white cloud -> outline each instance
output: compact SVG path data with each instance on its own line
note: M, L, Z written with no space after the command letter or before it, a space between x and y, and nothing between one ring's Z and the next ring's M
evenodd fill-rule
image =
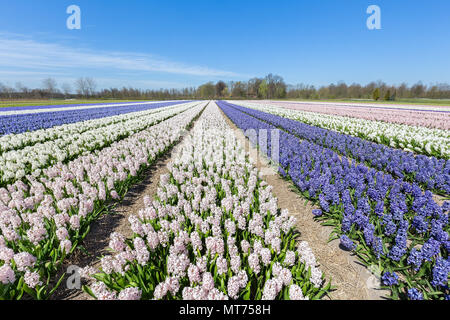
M77 80L77 77L72 77L63 72L51 72L29 71L21 71L1 70L0 68L0 82L13 88L17 82L33 88L42 86L43 79L50 77L57 79L57 83L61 85L64 83L71 85ZM141 89L149 89L172 88L178 89L190 87L190 83L185 83L172 81L152 80L148 79L144 80L140 79L136 79L136 77L128 77L120 75L122 76L117 78L99 77L95 77L95 81L99 84L99 88L114 88L131 87Z
M87 69L111 71L111 70L122 71L157 72L193 76L216 77L241 77L243 76L233 72L215 69L207 67L194 65L187 65L182 63L170 61L147 54L124 52L109 52L75 48L60 44L40 42L17 36L13 38L0 33L0 68L18 70L39 70L51 73L64 71L66 72L75 69Z

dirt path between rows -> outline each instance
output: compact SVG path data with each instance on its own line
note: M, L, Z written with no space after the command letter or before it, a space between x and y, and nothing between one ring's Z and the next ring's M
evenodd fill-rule
M337 287L335 291L331 292L328 298L335 300L379 300L389 294L389 291L378 289L377 279L365 266L361 264L353 254L343 250L339 246L339 239L328 243L329 236L333 227L326 227L315 221L312 214L312 210L318 208L310 204L306 204L306 200L294 191L294 186L289 182L282 179L278 174L276 168L272 167L266 157L259 154L256 148L250 146L248 141L241 130L222 112L222 114L247 152L249 152L255 166L264 173L264 179L269 185L273 186L273 195L278 198L278 204L280 208L288 209L290 214L297 218L297 227L300 232L300 239L308 242L316 257L321 269L327 280L332 280L332 285Z

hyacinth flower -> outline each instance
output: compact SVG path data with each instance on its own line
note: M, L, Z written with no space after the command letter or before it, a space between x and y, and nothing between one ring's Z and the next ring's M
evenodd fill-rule
M5 135L14 134L50 128L57 126L89 120L96 119L145 110L164 107L177 104L180 102L161 102L163 103L151 104L144 104L103 108L82 108L79 110L59 111L35 113L29 113L14 115L6 115L0 114L0 135Z
M148 111L128 113L124 115L99 119L86 122L60 126L49 129L35 131L17 135L9 135L1 137L2 149L0 153L0 187L5 186L23 178L27 175L35 173L58 162L65 162L75 159L80 155L102 149L114 143L124 139L137 132L147 129L152 126L190 108L193 104L183 104L172 107L152 109Z
M351 251L355 249L356 247L356 246L350 238L347 237L349 236L343 235L340 238L340 242L341 246L347 250Z
M313 113L309 112L305 113L292 110L288 110L274 106L255 103L238 102L239 105L249 108L266 112L286 118L298 121L322 129L335 131L340 134L344 134L363 139L392 148L402 149L407 152L423 154L440 158L448 159L449 155L449 150L448 146L450 139L448 132L441 127L433 129L428 128L404 125L398 125L384 122L374 121L370 121L346 117L334 116L325 116L322 114ZM445 111L439 114L444 123L444 127L450 126L449 111Z
M382 278L381 279L383 284L387 286L392 286L398 284L398 275L394 272L385 272L382 276Z
M138 132L103 149L79 157L65 164L59 163L27 177L26 183L19 180L0 189L0 262L2 266L1 299L18 299L25 293L36 299L47 299L56 289L62 279L52 289L48 283L66 257L73 252L88 233L90 223L108 210L108 204L123 197L131 185L137 182L145 169L179 140L184 131L205 107L206 103L194 103L191 108L147 129Z
M144 208L129 219L134 235L128 239L112 234L110 246L114 253L101 259L101 270L90 274L97 282L84 289L97 299L118 299L127 288L133 287L138 299L180 299L189 300L262 299L266 300L281 299L299 300L320 298L329 290L330 284L326 285L311 248L306 242L297 243L294 232L295 220L286 210L280 210L272 193L272 187L261 179L258 171L249 161L243 149L228 125L215 104L210 104L199 119L168 166L169 173L161 176L155 200L147 196L144 200Z
M434 190L439 193L446 195L450 194L450 183L446 177L450 172L450 151L448 151L446 156L433 157L422 155L416 155L411 152L405 151L368 141L359 137L355 137L330 130L320 128L273 114L264 112L258 109L248 108L233 104L222 102L219 103L235 109L288 132L303 140L311 142L332 150L343 156L355 159L375 169L383 170L399 178L402 178L410 182L415 182L419 184L424 188ZM446 133L446 142L442 145L448 145L450 138Z
M411 300L423 300L423 295L419 290L415 288L410 288L412 289L408 289L408 298Z
M334 232L331 239L339 238L344 233L353 241L361 245L356 254L366 265L379 264L392 269L399 268L403 277L397 284L390 287L394 298L403 298L406 294L405 278L416 287L424 292L424 297L428 299L436 299L448 293L448 287L439 287L439 291L429 290L433 276L432 271L438 256L448 260L448 201L441 206L435 202L430 191L423 191L415 185L385 173L339 156L336 152L305 140L299 140L297 136L282 130L280 134L280 152L278 165L286 170L286 178L296 186L304 197L314 201L322 207L323 213L318 219L327 225L334 226ZM265 129L270 134L270 130L276 128L268 119L271 115L250 114L230 104L219 102L221 109L242 131ZM337 205L333 203L334 192L338 193L339 201ZM295 125L290 122L282 125L286 128ZM415 250L419 250L416 246L423 246L420 250L420 258Z
M350 122L346 118L359 118L353 123L366 123L357 120L364 119L374 121L379 121L419 127L432 128L444 130L450 130L450 120L448 116L449 112L440 108L412 109L397 109L396 106L384 107L346 106L330 104L327 105L321 104L320 109L315 105L301 103L279 102L268 102L263 107L278 107L274 111L282 113L292 111L286 110L280 110L280 107L296 110L294 114L302 118L307 115L311 123L319 126L324 121L316 122L316 120L323 120L323 114L336 116L347 117L344 119L333 117L328 118L330 121L335 120L337 124L341 120ZM246 105L255 105L254 103L246 102ZM317 113L320 113L320 119Z

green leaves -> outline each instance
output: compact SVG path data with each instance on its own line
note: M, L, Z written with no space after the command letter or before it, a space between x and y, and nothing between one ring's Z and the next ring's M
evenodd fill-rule
M88 294L95 299L97 299L97 298L89 287L85 285L83 285L82 288L82 290Z

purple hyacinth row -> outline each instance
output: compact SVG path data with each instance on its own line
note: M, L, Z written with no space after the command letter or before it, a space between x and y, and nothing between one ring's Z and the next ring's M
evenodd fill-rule
M19 111L43 109L43 110L47 109L62 108L81 107L86 106L102 106L109 105L112 103L84 103L82 104L72 104L50 105L34 105L10 107L2 107L0 110L1 112L12 111ZM146 103L151 101L142 101L142 103Z
M129 113L164 107L187 102L188 101L179 101L175 102L165 102L149 104L109 107L104 107L85 109L65 111L46 112L29 114L12 115L0 116L0 135L9 134L14 134L41 129L45 129L65 124L74 123L82 121L96 119Z
M295 135L300 138L333 150L346 157L352 158L379 170L385 171L407 181L416 183L427 189L434 190L443 194L450 194L450 160L439 159L422 155L415 155L412 153L388 147L384 145L375 143L356 137L309 125L293 120L270 114L260 111L222 102L221 105L227 105L259 119L272 124Z
M418 186L364 165L353 163L346 158L340 158L338 154L332 150L306 140L300 141L298 137L280 130L279 172L283 176L291 179L305 197L319 202L322 212L313 212L316 217L334 225L336 236L341 238L342 247L355 251L366 265L381 265L385 274L398 272L403 275L402 279L394 282L382 281L392 290L393 298L407 298L409 292L418 292L428 299L437 299L449 296L448 277L450 270L449 255L450 246L448 218L450 203L446 201L441 207L436 203L430 190L423 192ZM227 116L243 131L267 129L268 153L270 159L271 141L271 131L275 126L251 116L223 102L217 103Z

